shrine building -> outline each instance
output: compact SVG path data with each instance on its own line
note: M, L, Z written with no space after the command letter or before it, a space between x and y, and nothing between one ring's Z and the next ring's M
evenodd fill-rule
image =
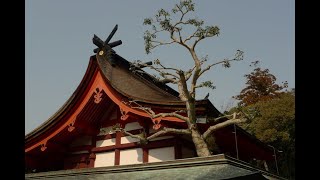
M153 119L145 112L127 103L133 100L138 104L144 107L149 107L156 112L170 112L185 109L185 103L179 99L178 92L163 83L159 82L152 76L114 52L112 58L106 59L102 52L90 57L87 69L79 85L71 96L60 109L45 122L25 136L25 159L26 173L39 172L47 172L61 170L68 170L103 167L113 167L121 165L146 164L156 162L164 162L197 157L196 151L191 138L185 135L173 134L166 134L151 140L147 143L140 143L139 139L128 136L121 132L116 132L113 127L119 125L127 131L135 135L144 133L148 136L165 127L170 127L178 129L187 129L186 122L174 117L169 117ZM212 151L213 155L223 154L245 162L250 162L254 160L262 160L270 164L274 163L274 153L272 149L236 125L231 125L217 131L212 135L218 148ZM219 117L221 114L208 99L196 100L197 125L202 133L210 126L216 124L207 119Z

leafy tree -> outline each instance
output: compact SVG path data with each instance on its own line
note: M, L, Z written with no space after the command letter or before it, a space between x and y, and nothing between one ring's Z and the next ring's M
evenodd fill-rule
M290 139L290 133L292 138L293 134L289 131L294 129L295 109L295 105L294 96L291 92L287 92L280 95L276 98L272 99L268 101L261 101L251 105L246 108L253 109L256 111L257 115L251 122L248 126L247 129L257 136L261 140L267 143L276 142L288 142Z
M295 173L295 161L294 163L295 155L295 94L291 91L283 93L277 97L266 101L260 101L254 104L249 105L243 108L247 113L254 112L255 116L249 124L242 125L242 127L255 136L263 142L271 145L277 149L279 169L282 175L294 177Z
M195 11L195 5L192 0L185 0L175 5L171 11L159 9L154 18L146 18L143 24L151 28L144 33L145 46L145 50L148 55L155 48L166 45L176 45L184 47L188 52L192 58L194 66L187 70L171 67L166 67L159 59L155 60L153 64L137 61L135 64L140 67L147 67L157 72L157 78L159 82L170 83L177 86L180 98L186 105L186 109L183 113L187 115L182 115L181 111L156 114L152 109L135 104L138 108L148 113L151 118L168 117L176 117L186 122L188 129L177 129L165 127L149 137L133 135L118 127L117 129L130 136L138 138L143 142L146 142L152 138L168 133L189 134L196 147L197 156L203 157L211 155L206 140L214 131L232 124L246 121L246 116L239 112L214 119L218 124L209 127L202 135L196 123L196 89L206 87L214 89L215 87L211 81L198 82L200 76L204 75L208 71L214 66L221 65L226 68L230 67L232 61L239 61L243 59L243 52L238 49L233 59L225 59L215 62L208 62L208 56L199 59L196 51L196 47L202 40L213 37L218 36L220 32L219 26L212 26L204 25L204 21L196 18L189 18L191 13ZM167 40L160 40L159 37L168 37ZM223 121L219 121L224 117L228 120Z
M273 146L277 151L278 163L280 174L294 179L295 173L295 161L294 163L295 155L295 90L287 91L280 91L287 88L287 82L283 83L283 85L279 85L275 83L277 77L270 73L268 69L262 69L257 66L259 62L257 61L252 63L255 68L250 74L246 74L247 82L247 86L242 90L240 94L235 97L236 99L240 100L239 106L232 109L228 112L233 113L236 109L241 108L244 112L252 117L249 121L240 126L255 136L263 142Z
M276 77L268 71L270 70L268 69L262 69L259 67L257 67L259 64L259 61L254 61L256 62L252 62L253 66L256 67L253 71L249 74L244 75L247 80L246 85L248 86L244 88L240 93L240 94L234 97L235 99L240 100L240 105L242 105L246 106L260 101L264 101L277 97L281 94L282 94L281 90L288 87L286 82L285 82L281 85L276 84Z

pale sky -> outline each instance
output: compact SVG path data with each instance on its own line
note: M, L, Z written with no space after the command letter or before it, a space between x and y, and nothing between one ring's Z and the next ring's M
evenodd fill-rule
M88 65L90 56L94 54L93 49L97 47L91 42L94 34L105 40L115 25L118 24L118 30L111 41L122 40L123 44L113 49L120 55L129 61L139 60L150 61L158 58L166 65L189 70L192 61L186 50L175 45L157 48L149 55L145 54L143 34L147 27L142 25L144 18L153 17L158 9L163 8L170 11L174 4L180 1L166 0L157 1L143 0L107 0L27 0L25 10L25 89L25 134L29 133L51 117L67 100L77 88L84 75ZM269 68L270 72L276 76L278 84L287 80L290 88L295 88L295 5L293 0L243 0L239 1L223 0L202 0L196 2L196 11L193 15L198 18L204 20L206 25L217 25L220 29L220 36L207 39L198 44L197 53L202 56L208 55L210 62L232 57L238 48L244 52L244 61L231 63L231 68L226 69L221 66L217 66L203 76L203 80L213 80L216 90L202 89L197 92L197 98L202 100L209 91L209 99L217 109L221 111L234 102L232 96L237 95L245 86L245 75L253 70L249 66L250 62L260 60L262 68Z

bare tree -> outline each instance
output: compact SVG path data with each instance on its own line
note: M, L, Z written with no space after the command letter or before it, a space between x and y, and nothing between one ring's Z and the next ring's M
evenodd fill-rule
M167 67L161 63L158 59L152 64L139 61L135 62L136 66L141 67L147 67L157 72L158 74L157 78L159 82L176 84L179 93L179 97L186 105L186 116L182 115L180 111L164 113L156 113L150 108L144 107L133 101L129 102L132 107L142 110L149 114L152 119L156 118L175 117L185 121L188 127L187 129L162 128L155 133L148 137L143 133L139 135L134 135L119 127L115 127L116 131L121 131L127 135L138 138L145 143L149 140L158 136L169 133L186 134L190 135L193 142L196 148L197 155L203 157L211 155L205 140L215 131L232 124L247 121L247 116L240 112L236 112L230 115L224 115L212 120L218 123L208 128L204 133L201 133L196 123L196 89L204 87L215 88L211 81L198 82L200 76L204 75L208 71L214 66L221 65L226 68L230 68L230 62L235 61L239 61L243 59L243 52L238 49L233 59L225 59L210 63L208 61L208 56L201 58L198 57L195 49L198 43L204 39L220 35L218 26L204 26L204 21L199 19L193 18L186 19L186 15L194 11L194 3L190 0L186 0L174 5L171 13L161 8L157 13L154 18L146 18L143 24L151 27L151 30L147 30L144 34L145 48L147 54L157 47L167 45L171 45L175 44L186 48L190 54L195 65L186 71L171 67ZM160 34L164 35L168 35L168 41L163 41L158 38ZM175 21L171 17L173 16L178 17ZM221 122L220 119L228 119Z

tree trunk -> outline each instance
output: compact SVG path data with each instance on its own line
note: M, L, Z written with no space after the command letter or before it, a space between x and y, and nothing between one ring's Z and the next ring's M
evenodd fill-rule
M189 128L191 131L192 140L195 146L198 157L203 157L210 156L211 154L207 145L205 141L202 137L196 124L196 119L195 106L195 102L193 98L186 103L187 112L188 112L189 121L187 121L187 124Z
M206 157L211 155L211 154L205 141L201 136L197 128L192 128L191 133L192 139L194 143L198 157Z

